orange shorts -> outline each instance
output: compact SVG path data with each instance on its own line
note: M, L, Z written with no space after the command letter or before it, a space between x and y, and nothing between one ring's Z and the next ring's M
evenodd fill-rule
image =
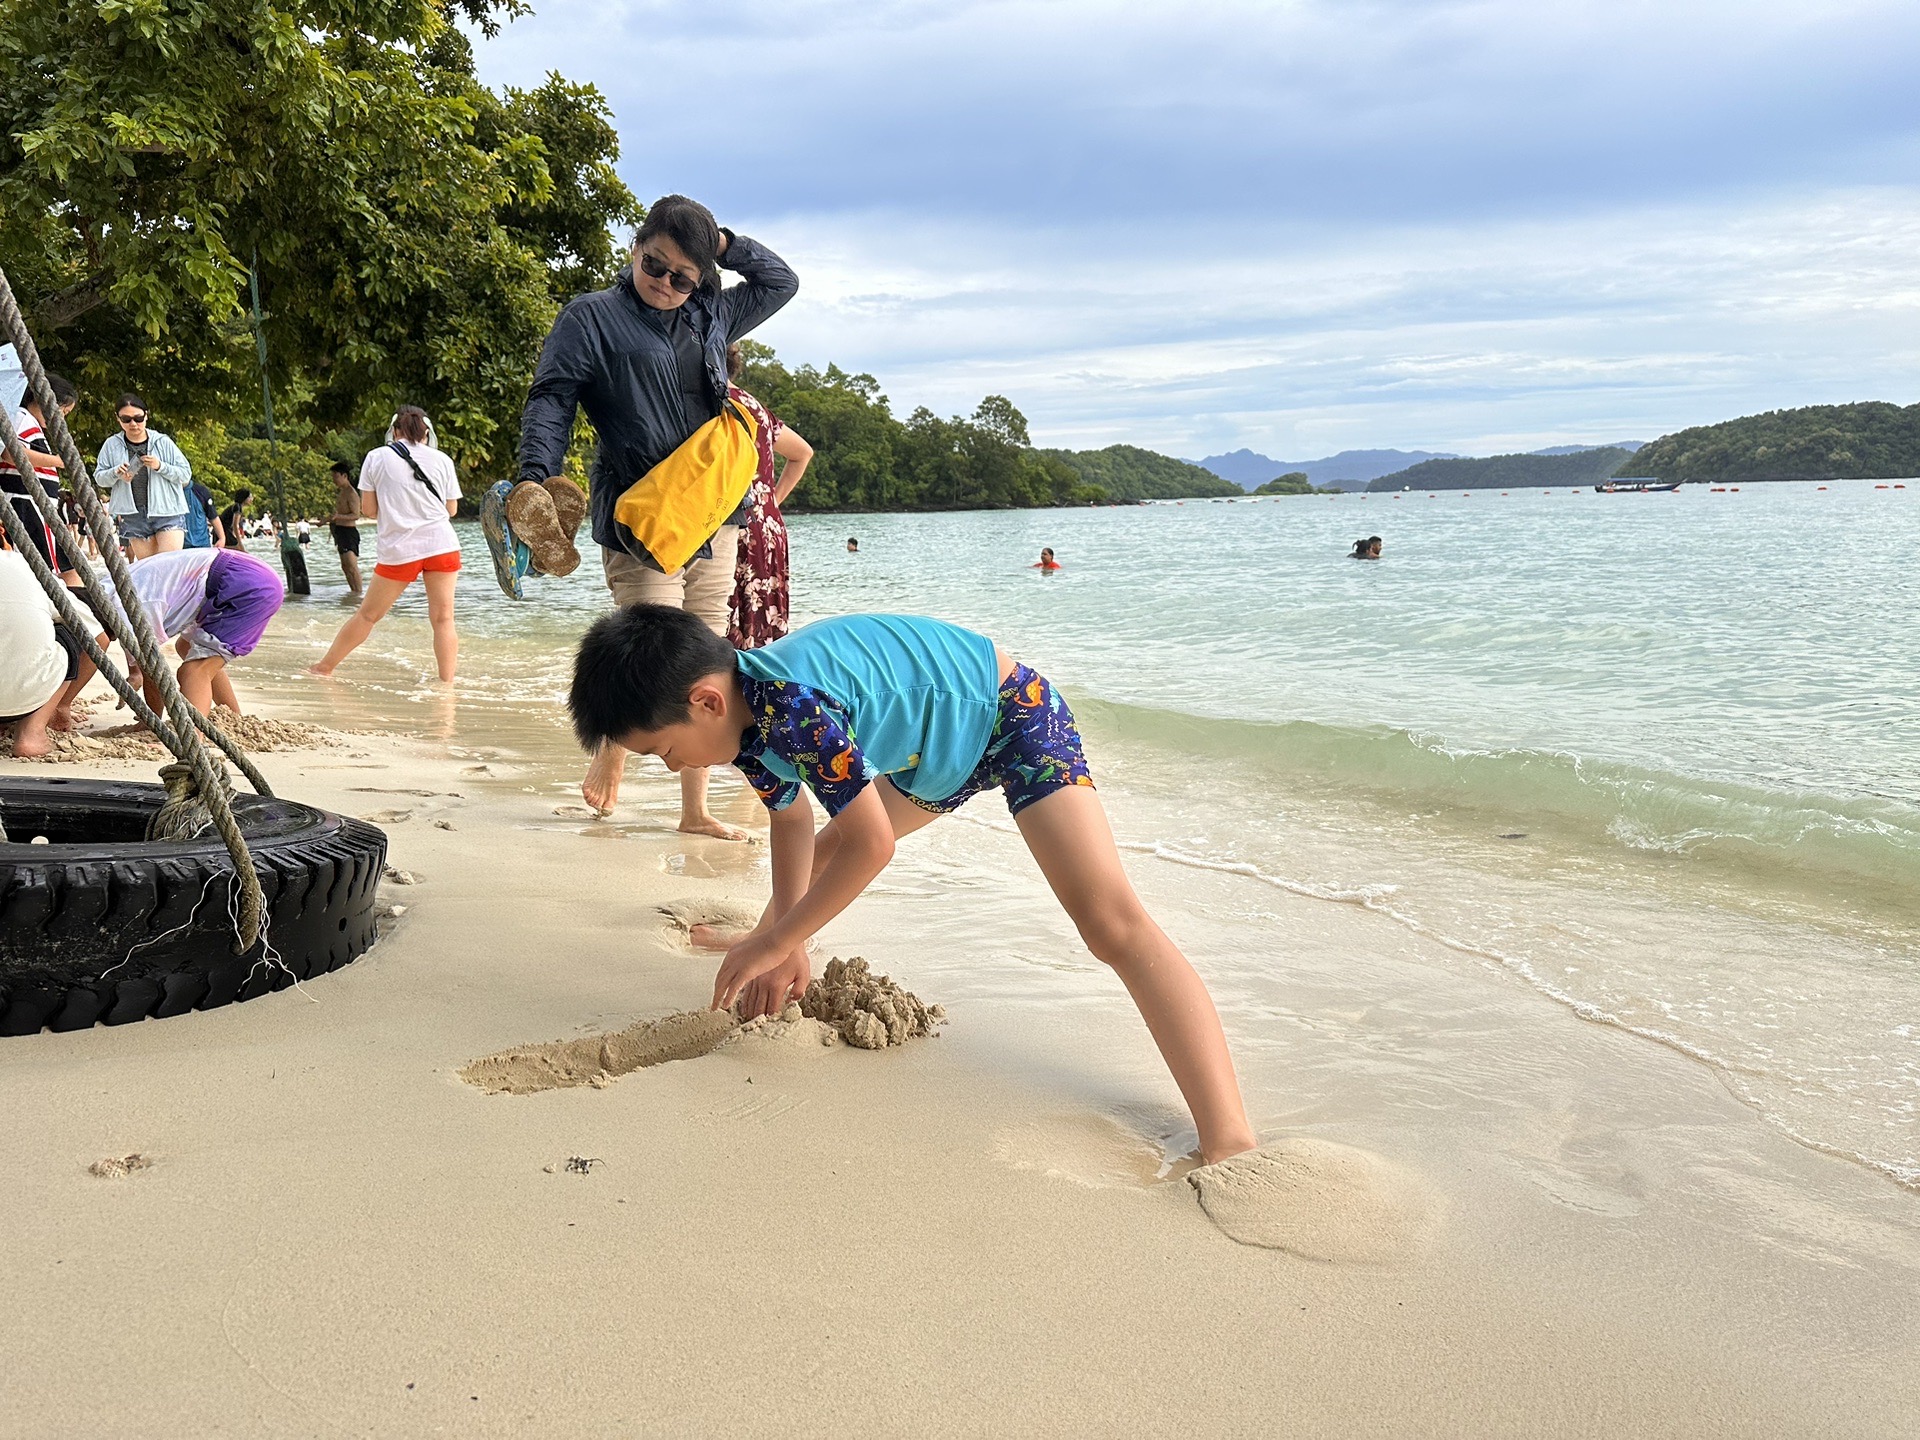
M403 583L409 583L424 573L439 573L458 572L461 568L461 552L454 550L416 560L392 564L381 563L374 566L375 575Z

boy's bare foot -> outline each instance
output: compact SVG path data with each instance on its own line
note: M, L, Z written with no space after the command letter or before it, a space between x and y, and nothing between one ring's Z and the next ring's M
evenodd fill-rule
M334 672L333 668L324 666L320 663L307 667L306 673L323 678L330 678Z
M709 814L682 818L677 828L680 833L704 836L730 841L744 841L748 839L747 832L728 825Z
M79 727L73 714L70 702L58 706L47 723L50 730L73 731Z
M618 746L604 744L596 751L582 785L583 798L588 806L602 816L611 813L619 795L627 752Z

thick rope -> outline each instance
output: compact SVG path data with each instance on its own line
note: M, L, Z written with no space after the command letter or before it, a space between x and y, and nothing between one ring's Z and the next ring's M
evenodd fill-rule
M4 269L0 269L0 327L14 344L32 392L43 408L45 430L54 440L74 480L73 493L88 523L122 604L122 612L136 645L127 647L162 696L165 712L173 723L169 749L188 766L233 862L241 883L237 954L250 950L259 938L266 904L256 868L226 797L227 791L203 740L193 707L185 699L155 637L119 550L111 521L100 502L90 469L80 456L52 390ZM85 558L72 555L89 598L105 620L113 610ZM13 462L39 502L47 499L23 451ZM11 452L19 447L8 416L0 419Z

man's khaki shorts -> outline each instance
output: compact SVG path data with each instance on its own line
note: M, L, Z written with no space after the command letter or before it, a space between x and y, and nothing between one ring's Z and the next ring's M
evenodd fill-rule
M694 559L673 575L666 575L620 550L601 547L605 579L615 604L622 607L638 603L654 603L682 609L704 621L717 635L727 635L740 527L726 525L712 537L710 559Z

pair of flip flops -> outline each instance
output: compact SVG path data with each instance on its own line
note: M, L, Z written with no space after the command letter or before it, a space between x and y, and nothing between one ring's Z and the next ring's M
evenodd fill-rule
M543 485L526 482L500 481L489 489L481 505L482 523L500 587L511 599L525 599L522 581L529 572L558 577L574 572L581 558L573 539L587 513L588 499L578 486L564 479L552 479Z
M507 513L507 502L516 482L502 479L487 490L480 507L480 517L498 584L508 598L518 601L526 598L522 581L533 569L533 556L530 548L515 534Z

